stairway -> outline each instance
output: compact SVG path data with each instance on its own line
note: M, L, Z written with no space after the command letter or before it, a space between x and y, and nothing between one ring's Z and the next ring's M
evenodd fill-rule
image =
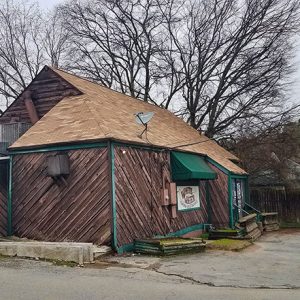
M257 222L257 214L253 213L255 214L250 214L246 216L239 218L239 219L236 224L236 228L243 230L244 234L245 234L245 238L248 238L252 240L253 241L260 237L262 234L262 233Z

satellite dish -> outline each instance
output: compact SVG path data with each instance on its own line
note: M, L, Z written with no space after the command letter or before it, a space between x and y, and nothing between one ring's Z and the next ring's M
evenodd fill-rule
M136 123L142 125L147 125L152 118L153 118L154 114L153 112L140 112L136 114L135 113L136 119Z
M135 114L136 118L136 123L144 126L145 127L142 133L137 136L142 139L144 133L146 134L146 138L147 140L147 136L148 124L153 117L154 113L152 112L140 112Z

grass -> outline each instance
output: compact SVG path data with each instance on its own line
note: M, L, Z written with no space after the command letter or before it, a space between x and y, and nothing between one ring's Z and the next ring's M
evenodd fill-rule
M208 240L209 236L209 233L204 233L200 235L199 238L201 238L205 240Z
M224 233L222 232L227 233L236 233L240 230L226 228L224 229L217 229L212 231L219 232Z
M209 249L218 250L235 251L239 251L244 249L251 245L251 242L243 240L224 239L219 239L207 244L207 248Z
M182 245L186 244L186 245L194 243L197 239L191 239L175 238L167 238L165 239L160 239L160 244L163 245L167 246L170 245Z

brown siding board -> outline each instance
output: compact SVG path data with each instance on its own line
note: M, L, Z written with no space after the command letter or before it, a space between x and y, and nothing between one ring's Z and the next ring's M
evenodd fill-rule
M212 221L213 225L219 228L224 227L229 227L229 219L228 184L228 175L224 173L212 164L209 164L212 169L218 174L218 178L214 181L210 181L210 189L211 213Z
M109 244L111 237L110 194L110 188L108 176L109 172L108 152L106 148L101 148L97 149L90 149L74 150L68 151L71 162L71 173L67 180L66 187L62 182L59 187L51 178L46 176L46 157L55 153L31 154L15 155L13 163L13 177L14 181L13 202L13 227L17 236L50 241L71 241L92 242L100 244Z
M1 186L0 187L0 236L6 236L7 232L7 193L5 189Z
M201 209L188 212L177 212L177 218L172 220L169 208L161 206L160 192L162 185L162 171L164 167L170 178L169 163L169 152L156 152L134 148L124 147L115 147L115 172L116 194L117 218L117 232L118 246L131 243L134 239L139 238L150 237L154 235L164 235L168 233L177 231L184 228L201 223L207 223L207 207L205 193L205 182L200 182L200 187ZM127 152L123 154L123 149Z
M50 69L44 69L34 80L28 87L27 90L31 91L33 100L37 111L40 118L42 117L52 108L66 96L69 94L75 95L79 95L80 92ZM25 107L24 102L21 97L20 97L15 100L1 116L0 119L1 124L12 122L12 118L18 118L18 122L23 122L30 123L30 119L27 112Z
M75 180L69 188L70 193L66 194L61 194L57 199L57 203L54 205L55 209L51 209L46 215L48 219L48 222L44 222L44 226L47 226L49 230L52 229L52 235L54 236L58 235L57 231L54 226L58 226L58 230L61 230L59 223L59 210L64 215L66 215L65 220L68 225L70 222L70 217L74 217L79 222L80 218L79 217L79 213L83 214L76 205L77 203L76 198L80 198L83 203L84 200L87 208L91 204L87 199L91 194L86 188L82 189L79 194L75 187L77 182ZM73 201L69 202L61 201L59 200L67 196ZM84 176L86 181L89 181L89 178L86 173L82 173L81 176ZM76 213L68 214L69 211L76 211ZM93 174L93 170L91 169L89 174ZM32 220L33 222L37 224L37 220ZM85 218L82 214L81 219ZM49 225L53 224L54 228ZM43 197L47 198L47 194ZM73 226L77 226L76 222ZM89 187L92 183L91 181ZM102 182L99 183L102 184Z

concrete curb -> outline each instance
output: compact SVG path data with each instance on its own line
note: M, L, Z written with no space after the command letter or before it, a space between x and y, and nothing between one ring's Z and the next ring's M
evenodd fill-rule
M70 261L78 263L79 265L83 265L85 263L91 263L94 261L93 244L91 243L74 243L64 242L60 243L44 242L34 242L10 241L5 242L0 242L0 255L34 258L55 260Z

